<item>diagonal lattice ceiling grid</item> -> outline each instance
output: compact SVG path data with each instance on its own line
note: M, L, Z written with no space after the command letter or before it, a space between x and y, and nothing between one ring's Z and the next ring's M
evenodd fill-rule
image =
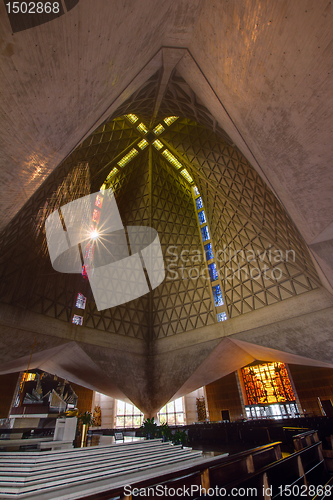
M224 292L231 318L232 317L318 287L318 280L304 242L278 201L248 162L232 144L230 139L180 75L173 71L158 113L159 118L174 115L188 117L176 121L161 134L160 140L185 166L198 185L204 200L215 249L229 248L232 254L223 263L224 267L243 266L244 273L224 282ZM114 189L119 209L125 225L150 225L158 230L164 253L170 244L191 251L201 245L193 202L188 183L152 148L153 164L149 166L148 148L113 177L109 184ZM216 321L207 282L180 279L170 283L166 280L149 298L142 298L120 307L98 312L91 297L90 286L87 291L89 299L85 313L85 324L91 328L143 338L166 336L209 324ZM120 158L144 136L126 119L117 118L104 123L74 151L40 188L3 234L2 255L9 255L12 247L21 242L24 229L30 225L42 203L57 189L61 182L76 165L83 162L88 163L91 176L91 192L96 191ZM0 269L4 278L1 290L8 301L69 322L76 288L75 280L53 273L47 263L41 263L44 275L50 274L48 285L44 286L41 279L29 287L29 280L37 257L31 249L35 244L30 241L24 249L16 250L16 257L7 268L4 257ZM149 125L156 101L161 74L159 70L112 114L136 113ZM266 266L271 270L275 264L268 256L268 249L273 255L278 249L295 251L296 261L279 263L283 275L277 280L248 277L254 269ZM243 261L241 252L254 252L256 258L251 262ZM23 255L29 255L22 270Z
M316 278L316 273L303 240L281 205L259 176L240 153L221 141L212 133L206 129L202 129L194 124L184 120L173 127L169 134L173 137L169 141L193 166L211 182L220 195L226 199L249 219L258 225L259 229L266 233L267 237L280 248L284 250L295 250L297 262ZM215 196L206 199L206 203L210 204Z
M175 176L174 169L157 153L153 151L153 175L152 224L159 232L166 265L170 266L171 273L167 271L167 278L153 293L154 327L155 337L164 336L178 333L214 323L215 319L208 284L203 278L191 279L190 275L193 264L190 257L197 251L201 253L201 246L193 200L189 185L179 174ZM186 251L186 260L181 258L181 252ZM171 251L179 257L171 256Z

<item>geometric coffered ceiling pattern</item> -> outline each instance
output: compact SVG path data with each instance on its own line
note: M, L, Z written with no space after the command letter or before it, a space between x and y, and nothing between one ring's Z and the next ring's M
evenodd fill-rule
M285 211L268 187L239 151L222 141L211 131L188 120L182 120L175 124L168 138L169 143L192 168L192 172L207 207L207 214L216 251L220 254L219 265L222 272L225 295L230 318L317 288L320 284L305 243Z
M152 334L154 338L171 335L214 323L215 319L210 295L208 282L202 278L198 280L183 279L191 265L191 261L185 262L179 259L175 262L175 256L169 252L179 254L185 250L191 255L201 249L200 239L192 195L190 186L181 175L175 173L174 168L158 153L153 149L141 152L142 162L134 159L125 169L123 174L115 177L111 185L114 191L123 220L125 225L140 224L146 224L156 229L159 235L166 268L166 279L156 288L151 293L150 301L151 313L150 323Z
M192 48L186 49L186 40L180 39L181 48L173 47L174 37L166 47L157 43L145 54L108 66L108 73L103 73L104 61L89 81L96 87L92 96L80 72L78 88L68 80L66 90L73 102L65 113L47 105L37 128L24 127L23 113L30 117L31 106L19 111L12 123L21 127L12 148L8 139L8 165L13 165L9 153L22 157L18 179L23 185L15 194L15 171L2 206L8 205L8 223L0 235L0 298L2 313L3 372L26 369L34 336L39 343L32 357L32 365L70 378L113 396L116 387L150 416L180 390L193 390L244 365L244 346L235 347L237 341L279 350L279 354L291 351L318 360L327 353L326 337L317 345L318 327L307 306L313 304L313 310L328 307L324 290L313 290L321 286L306 245L288 214L267 184L271 182L304 234L304 229L275 179L283 169L272 172L276 165L269 154L260 152L267 135L255 141L256 130L264 130L253 121L253 131L248 125L254 116L253 102L249 93L249 116L243 115L246 102L231 91L221 76L223 57L202 59L193 41ZM60 273L53 269L43 241L41 215L51 207L99 190L112 170L106 185L114 190L123 226L151 226L158 232L166 269L166 279L146 295L121 305L98 311L88 282L79 275ZM228 320L218 325L210 281L202 278L187 279L192 261L178 259L182 250L190 258L203 251L200 229L191 185L163 154L166 149L188 172L201 194L220 277ZM79 288L87 298L82 327L71 324ZM37 156L28 168L40 167L42 171L31 184L25 181L25 153ZM311 347L306 351L303 340L303 325L316 341L316 353ZM20 83L14 92L21 92L28 79L23 63L17 77ZM149 131L143 134L126 116L134 113ZM138 154L122 167L117 165L134 147ZM60 60L58 80L73 70ZM36 46L36 59L28 59L32 66L44 58L42 48ZM285 310L289 313L283 328L275 323ZM82 5L82 19L90 33L85 1ZM255 93L259 105L257 119L263 112L263 97ZM158 137L151 132L159 123L165 128ZM302 303L300 318L293 318L295 306ZM259 350L251 353L251 360L268 354ZM172 116L180 117L168 126L163 119ZM98 50L87 42L79 50ZM46 135L50 130L56 137L48 144ZM157 137L162 145L158 151L152 143ZM197 265L203 269L208 265L204 258ZM55 111L55 123L50 123L51 109ZM38 142L42 123L46 131ZM56 22L61 26L63 17L53 23L56 37ZM139 144L144 138L148 143L142 150ZM119 79L110 80L110 74L118 74ZM8 118L8 135L13 134ZM258 92L263 89L257 76ZM45 70L44 80L51 84ZM84 38L78 22L78 34ZM54 91L54 103L59 100Z
M1 287L0 296L1 301L68 322L73 316L76 295L80 285L81 276L62 274L53 270L48 256L41 253L41 242L36 236L36 219L46 201L62 190L75 168L86 168L91 192L98 191L111 171L118 169L107 182L107 187L112 187L124 225L147 225L157 230L161 243L166 269L166 277L162 284L147 294L126 304L101 311L97 310L88 282L83 285L88 301L84 313L84 325L93 329L150 340L181 333L214 323L216 319L209 282L201 276L190 280L187 273L193 264L190 258L184 262L179 256L184 249L190 257L203 252L191 185L162 154L166 148L190 173L202 196L211 233L228 314L231 318L311 290L320 285L306 247L296 228L278 201L256 172L202 106L198 109L197 100L193 92L187 89L179 76L174 75L160 107L166 111L182 111L201 120L205 125L199 124L188 118L179 118L168 126L162 121L156 120L150 128L146 117L154 102L154 90L158 78L155 74L136 94L136 106L125 103L119 112L142 109L143 113L135 124L124 117L114 119L103 124L74 151L40 188L4 231L0 264ZM158 137L151 132L137 130L137 125L142 121L150 129L163 122L164 130ZM139 154L123 167L117 167L118 163L135 146ZM73 186L73 199L85 194ZM157 137L161 144L159 152L152 144ZM143 138L148 141L143 151L138 145ZM70 200L64 194L62 205ZM207 266L203 257L199 266Z

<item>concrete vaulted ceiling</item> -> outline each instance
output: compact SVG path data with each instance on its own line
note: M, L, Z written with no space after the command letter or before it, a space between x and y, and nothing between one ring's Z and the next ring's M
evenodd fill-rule
M331 261L332 179L329 112L332 96L330 85L332 7L326 2L288 2L283 7L273 2L221 2L214 6L209 2L177 2L159 5L145 1L110 8L109 2L99 2L98 9L86 0L81 0L70 12L48 23L13 34L4 8L1 4L1 65L3 88L1 142L1 222L2 226L1 295L2 373L26 369L34 337L38 339L31 364L115 397L131 400L148 415L159 409L166 401L212 381L256 359L261 359L329 366L333 351L331 336L333 270ZM121 115L136 113L150 129L168 115L181 117L160 138L187 167L203 196L216 248L253 248L262 255L268 248L295 249L297 258L293 266L285 264L283 283L258 286L253 280L226 283L224 291L230 320L217 324L207 283L165 282L148 296L98 314L92 299L87 307L84 328L69 324L78 278L53 273L48 259L40 257L30 221L78 162L88 161L92 192L97 191L112 167L140 135ZM151 225L158 230L164 252L171 243L188 248L201 247L190 186L151 145L111 180L124 224Z

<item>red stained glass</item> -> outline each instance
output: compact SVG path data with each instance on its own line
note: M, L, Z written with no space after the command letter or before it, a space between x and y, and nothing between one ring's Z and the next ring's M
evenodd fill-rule
M97 223L98 225L100 218L101 213L98 209L94 209L92 219L92 221Z
M83 266L82 269L82 275L84 279L88 281L87 266Z
M101 209L102 208L103 200L102 196L98 194L96 197L95 205Z

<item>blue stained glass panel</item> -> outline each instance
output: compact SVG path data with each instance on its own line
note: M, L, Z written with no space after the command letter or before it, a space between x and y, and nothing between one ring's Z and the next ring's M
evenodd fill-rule
M212 281L214 281L218 279L218 273L215 262L208 265L208 269L211 282Z
M212 287L214 302L216 307L223 305L224 305L221 289L220 285L217 285Z
M207 262L208 261L214 258L214 254L213 252L212 245L213 244L209 243L205 245L204 246L206 258Z
M220 322L224 321L228 319L226 313L224 312L217 314L217 318L218 322Z
M72 319L72 323L78 325L82 325L83 323L83 317L74 314L73 318Z
M208 226L205 226L201 228L201 232L203 241L208 241L206 240L210 239L210 235L209 233Z
M203 210L199 212L198 211L198 215L200 224L206 223L207 222L204 210Z
M85 309L86 302L86 298L82 293L78 293L77 296L76 303L76 307L81 309Z
M201 196L199 197L195 200L197 210L201 210L199 209L203 208L203 204Z
M196 196L200 194L197 186L194 186L193 188L195 196Z

